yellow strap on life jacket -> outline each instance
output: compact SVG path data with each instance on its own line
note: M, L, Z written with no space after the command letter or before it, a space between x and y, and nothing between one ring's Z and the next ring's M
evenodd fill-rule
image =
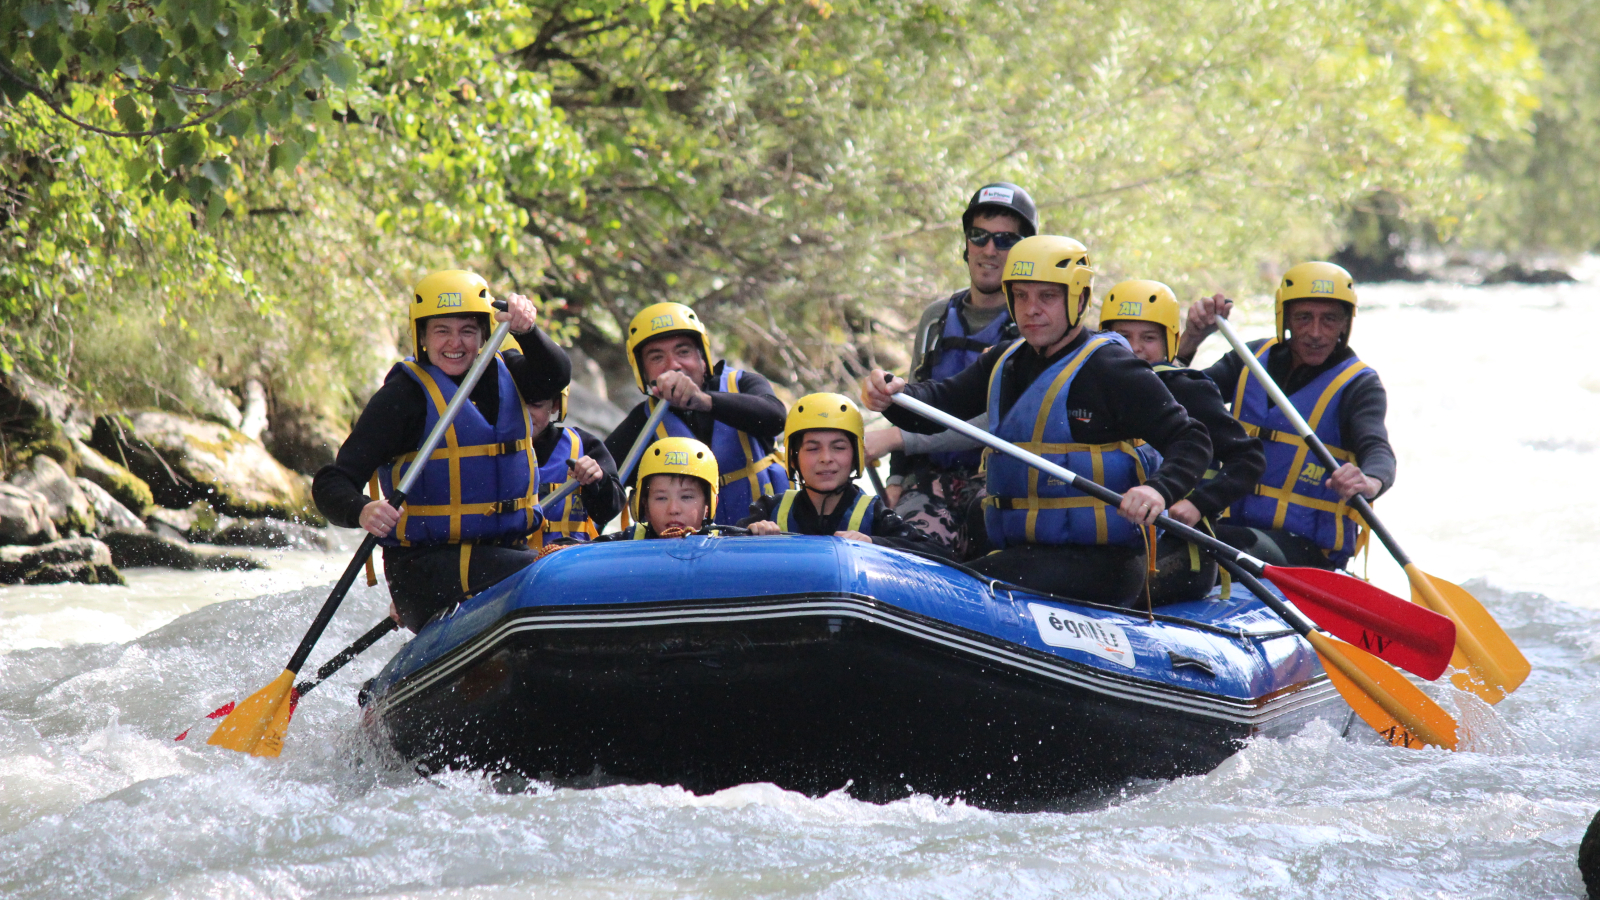
M844 525L840 530L859 532L865 517L872 507L873 497L861 492L854 503ZM782 497L774 520L784 532L792 531L790 524L793 505L802 488L796 488L785 492Z
M1030 471L1029 496L1025 498L1004 498L991 495L982 501L985 505L1001 509L1027 510L1029 514L1026 524L1026 541L1035 542L1035 530L1038 512L1042 510L1089 508L1095 511L1096 533L1097 542L1105 543L1108 539L1107 503L1089 496L1067 497L1038 497L1037 492L1038 487L1037 468ZM1065 454L1081 452L1091 453L1092 480L1103 485L1105 481L1104 454L1114 452L1125 452L1134 460L1140 484L1148 478L1143 463L1132 442L1125 441L1109 444L1049 444L1041 442L1019 442L1017 446L1038 454Z
M800 489L792 489L784 493L774 520L784 532L790 532L790 517L794 501Z
M844 530L859 532L867 512L871 509L873 498L861 492L857 498L849 518L847 526Z
M472 592L469 579L469 570L472 548L473 544L469 541L460 544L459 559L459 575L461 587L464 594L470 596Z
M534 536L534 546L538 548L544 546L545 534L552 533L566 537L576 533L586 533L592 538L599 534L589 519L574 523L572 519L575 505L574 496L570 495L563 504L562 516L558 520L546 517L540 529ZM575 429L564 429L568 444L567 460L575 460L582 454L582 442ZM558 489L558 484L540 485L542 495L548 495Z
M374 559L375 554L369 553L364 565L367 586L375 586L377 582ZM375 471L369 482L368 491L369 498L373 500L380 499L381 491L378 477Z
M647 534L647 526L642 522L634 524L633 529L633 539L644 539Z

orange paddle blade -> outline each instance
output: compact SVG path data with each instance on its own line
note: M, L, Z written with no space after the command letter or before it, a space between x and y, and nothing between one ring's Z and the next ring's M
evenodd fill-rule
M1311 631L1308 638L1315 648L1331 681L1357 714L1392 745L1419 749L1428 745L1454 750L1457 744L1457 726L1453 718L1391 666L1353 646Z
M217 727L206 743L260 756L276 756L280 754L288 722L293 710L293 692L296 673L286 669L272 683L243 700Z
M1458 585L1420 570L1414 563L1405 567L1411 585L1413 601L1450 618L1456 625L1457 651L1450 661L1453 667L1461 670L1452 675L1452 682L1460 689L1472 692L1488 703L1497 703L1521 684L1531 671L1531 665L1499 624L1477 599Z

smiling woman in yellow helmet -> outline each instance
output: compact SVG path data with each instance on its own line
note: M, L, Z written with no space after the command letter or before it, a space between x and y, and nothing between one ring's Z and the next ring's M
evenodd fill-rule
M1376 372L1359 359L1348 344L1358 303L1353 278L1344 268L1329 262L1304 262L1285 271L1274 297L1276 337L1248 343L1267 371L1342 465L1332 473L1326 472L1236 355L1230 353L1204 371L1232 404L1233 415L1265 444L1266 470L1253 494L1235 503L1217 530L1218 537L1270 563L1335 568L1343 566L1357 549L1359 527L1346 502L1358 493L1372 500L1393 484L1396 460L1386 430L1387 395ZM1217 315L1227 316L1232 303L1220 294L1195 302L1188 311L1188 327L1180 341L1179 357L1187 362L1214 328Z
M1093 292L1088 250L1070 237L1040 235L1023 240L1010 250L1003 282L1021 338L987 350L974 365L949 378L910 385L876 369L862 386L865 402L900 428L928 432L934 424L891 404L890 396L901 391L965 420L987 410L990 431L1125 494L1123 504L1116 511L1005 456L989 453L985 517L989 540L1002 549L971 563L985 574L1033 588L1099 602L1142 606L1146 556L1141 528L1196 486L1212 455L1204 426L1188 417L1156 375L1117 338L1089 333L1082 322ZM1152 472L1152 447L1163 456Z
M782 493L789 487L781 461L773 451L774 441L784 425L785 408L764 376L719 362L714 365L708 333L693 310L679 303L665 302L645 307L631 320L624 347L638 387L646 396L605 440L614 458L625 458L657 402L667 402L670 408L655 436L696 438L710 447L720 468L722 501L715 517L719 524L733 524L746 515L753 499Z
M535 327L535 308L527 298L512 294L505 312L494 311L487 281L465 270L446 270L427 275L408 294L411 327L407 360L396 363L369 402L333 462L315 475L312 493L319 509L334 525L363 528L381 539L385 570L397 619L414 631L438 611L511 575L537 558L526 546L526 537L539 529L543 518L537 504L537 464L523 399L558 395L571 378L568 355ZM447 441L435 451L400 510L362 493L374 476L384 492L390 492L448 403L488 337L492 320L510 321L523 350L502 350L451 424Z
M880 499L864 493L854 481L863 471L863 418L853 401L838 393L814 393L801 398L787 414L785 433L789 475L798 485L779 496L761 497L752 505L751 516L740 522L754 534L771 535L786 533L831 536L902 549L915 549L947 555L949 551L895 514Z

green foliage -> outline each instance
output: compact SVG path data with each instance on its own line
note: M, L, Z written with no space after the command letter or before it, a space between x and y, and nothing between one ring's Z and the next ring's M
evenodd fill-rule
M9 348L29 365L118 403L191 404L194 363L227 388L261 377L277 402L347 415L395 356L409 284L433 267L457 265L481 270L499 290L538 293L550 325L612 369L624 368L617 339L635 309L663 298L695 304L727 353L794 387L834 385L903 355L904 330L929 298L965 283L956 224L966 196L985 180L1017 180L1040 199L1046 228L1086 240L1105 278L1158 277L1185 291L1258 285L1262 270L1329 248L1345 207L1380 191L1411 215L1451 226L1482 186L1462 174L1468 148L1525 132L1539 65L1527 36L1490 0L1107 0L1090 8L1040 0L843 0L831 3L499 0L318 0L262 7L225 0L167 0L125 5L86 2L31 4L1 12L0 62L41 89L29 94L10 83L0 139L0 298ZM103 133L185 126L133 139Z

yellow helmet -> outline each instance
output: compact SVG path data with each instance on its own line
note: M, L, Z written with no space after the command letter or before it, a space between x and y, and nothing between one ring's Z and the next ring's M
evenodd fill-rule
M1171 358L1177 347L1180 317L1179 304L1172 289L1164 283L1151 280L1127 280L1115 285L1102 302L1100 325L1103 330L1115 321L1144 321L1164 326L1167 334L1167 358Z
M1306 299L1333 300L1346 304L1353 322L1358 302L1353 278L1348 271L1339 265L1322 261L1311 261L1295 265L1285 273L1275 295L1276 334L1280 342L1286 338L1286 325L1285 308L1288 303ZM1344 338L1348 340L1349 328Z
M1066 313L1069 328L1077 326L1081 318L1078 301L1084 291L1092 289L1093 272L1087 248L1080 242L1070 237L1051 235L1037 235L1023 240L1012 247L1008 256L1003 281L1009 315L1016 320L1011 285L1016 282L1044 282L1064 285L1067 293Z
M641 511L644 487L649 477L659 474L688 476L701 480L707 487L708 507L705 520L710 520L715 516L719 490L720 476L717 462L710 448L698 440L681 437L669 437L655 441L645 452L639 466L637 485L631 501L631 512L635 521L644 521Z
M560 421L564 421L567 417L569 405L570 391L570 386L562 389L559 396L555 413L555 418Z
M798 464L798 454L800 442L794 439L805 431L819 429L841 430L851 436L854 449L854 459L851 477L856 477L863 469L864 420L857 406L843 394L823 392L805 395L789 410L786 419L784 436L789 475L797 481L801 481Z
M631 319L626 341L626 353L640 391L647 393L642 366L637 351L645 343L656 338L678 333L691 333L697 336L701 350L709 370L712 358L709 339L705 328L691 308L677 302L663 302L647 306Z
M496 311L491 304L493 300L487 282L480 276L464 270L441 270L429 274L416 284L410 310L413 356L419 360L423 359L422 341L423 321L436 316L462 316L480 314L485 318L484 339L489 337L488 325Z

